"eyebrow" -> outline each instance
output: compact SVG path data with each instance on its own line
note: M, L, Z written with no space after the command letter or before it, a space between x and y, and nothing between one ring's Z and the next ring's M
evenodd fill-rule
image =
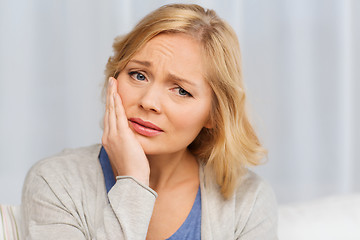
M151 62L147 61L142 61L133 59L128 62L133 62L144 66L148 67L152 66Z
M178 82L183 82L189 85L196 87L198 85L192 81L179 77L170 73L168 75L168 78Z

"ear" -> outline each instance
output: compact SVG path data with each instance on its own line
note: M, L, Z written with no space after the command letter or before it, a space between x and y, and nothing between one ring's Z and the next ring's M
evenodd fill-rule
M209 118L205 124L204 127L208 129L212 129L213 127L213 122L210 116Z

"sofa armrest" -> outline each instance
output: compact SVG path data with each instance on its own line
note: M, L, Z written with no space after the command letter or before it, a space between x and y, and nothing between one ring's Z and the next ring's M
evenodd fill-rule
M7 205L0 205L0 240L6 240L10 239L15 240L19 240L20 238L20 208L19 206Z

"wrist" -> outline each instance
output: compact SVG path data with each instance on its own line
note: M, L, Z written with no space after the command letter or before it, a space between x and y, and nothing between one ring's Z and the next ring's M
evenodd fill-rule
M121 173L117 172L116 177L116 178L119 177L130 177L137 181L138 182L144 185L149 187L149 174L145 174L129 173Z

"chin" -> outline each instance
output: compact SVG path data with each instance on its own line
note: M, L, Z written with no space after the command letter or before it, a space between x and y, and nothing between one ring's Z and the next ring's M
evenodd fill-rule
M160 152L157 146L159 146L159 143L157 143L151 142L151 139L143 139L145 138L141 136L137 136L137 138L143 150L146 155L155 155L162 154L161 150Z

